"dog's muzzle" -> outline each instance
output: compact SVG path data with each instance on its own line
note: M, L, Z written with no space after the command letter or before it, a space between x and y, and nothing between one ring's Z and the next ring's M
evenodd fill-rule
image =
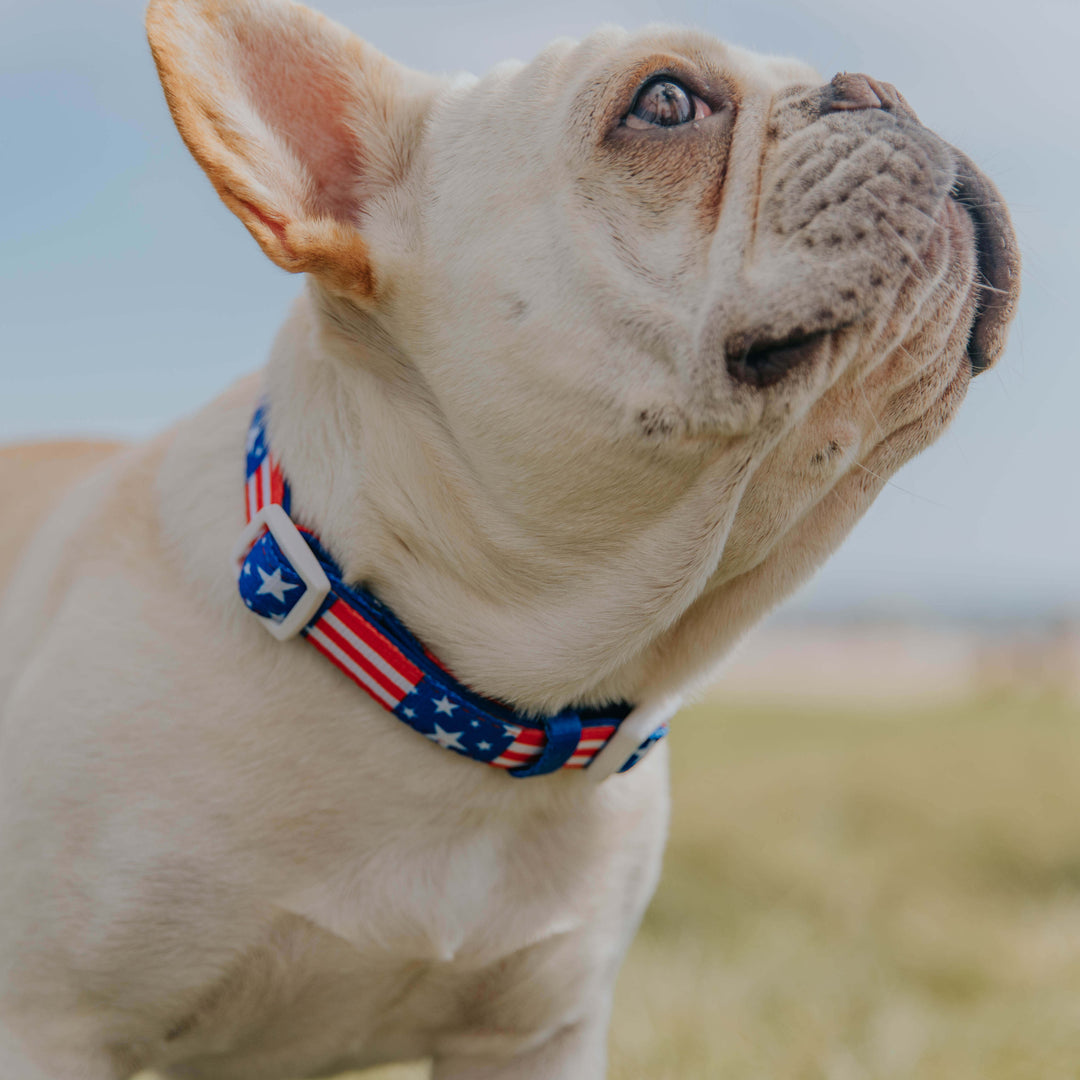
M1008 327L1014 315L1019 294L1020 268L1019 249L1008 212L997 188L962 152L950 146L955 162L955 179L949 194L971 217L975 233L978 296L975 316L968 340L967 349L973 375L978 375L994 364L1003 350ZM879 108L918 124L917 116L900 93L891 85L862 74L840 73L821 92L821 114Z

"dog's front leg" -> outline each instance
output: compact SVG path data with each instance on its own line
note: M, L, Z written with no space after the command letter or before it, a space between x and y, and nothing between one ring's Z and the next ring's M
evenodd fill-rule
M606 1073L606 1050L608 1011L602 1008L597 1015L560 1030L548 1040L526 1052L510 1057L503 1055L457 1055L437 1058L431 1080L602 1080Z

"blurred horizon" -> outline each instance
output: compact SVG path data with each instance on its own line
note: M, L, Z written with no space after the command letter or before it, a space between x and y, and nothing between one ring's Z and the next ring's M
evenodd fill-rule
M785 618L855 611L897 618L1080 618L1080 574L1074 566L1080 531L1080 489L1074 475L1080 371L1065 299L1076 289L1080 226L1074 179L1080 164L1072 68L1080 43L1080 6L1064 0L1035 0L1027 4L913 1L902 8L843 0L752 2L565 0L528 8L503 0L450 4L412 2L365 4L328 0L314 4L405 64L435 71L484 70L507 58L527 59L556 36L580 36L604 21L636 27L656 20L696 25L738 44L810 60L827 79L836 70L864 70L897 84L927 124L964 149L998 183L1013 212L1025 257L1025 290L1008 351L999 366L976 381L956 422L937 445L899 472L824 571L783 608ZM299 283L269 264L190 159L168 117L143 34L141 0L59 0L46 6L0 1L0 111L9 165L0 179L0 313L6 332L0 360L0 441L85 433L143 437L197 408L246 371L259 367Z

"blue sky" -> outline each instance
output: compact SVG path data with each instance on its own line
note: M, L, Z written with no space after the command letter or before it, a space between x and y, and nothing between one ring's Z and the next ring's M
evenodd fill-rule
M998 367L977 381L960 416L943 440L899 473L840 552L796 602L799 607L862 605L908 609L1080 606L1080 443L1077 420L1080 373L1072 300L1080 285L1080 126L1075 71L1080 48L1080 5L1073 0L1010 2L838 0L708 3L703 0L565 0L533 5L510 2L368 4L330 0L318 5L393 57L429 71L483 70L508 57L527 59L554 36L579 36L604 21L635 27L658 20L699 26L742 45L810 60L826 78L839 70L862 70L898 84L925 122L965 150L997 181L1012 209L1025 257L1025 291L1008 352ZM52 0L47 5L0 0L0 328L0 440L86 432L142 437L197 407L238 376L260 365L298 281L272 266L214 195L173 130L144 41L139 0Z

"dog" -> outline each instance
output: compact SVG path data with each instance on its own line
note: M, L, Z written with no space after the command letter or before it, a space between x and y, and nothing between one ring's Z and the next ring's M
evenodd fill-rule
M753 622L805 579L840 542L890 475L948 425L975 375L999 358L1020 287L1016 241L999 194L966 157L925 128L895 88L863 74L824 79L802 63L755 55L691 30L603 31L478 78L436 78L402 68L339 26L287 0L151 0L149 42L178 131L226 203L274 263L307 279L262 372L144 446L11 447L0 457L5 595L0 624L0 1079L119 1080L147 1068L184 1080L299 1078L427 1056L438 1080L601 1078L614 979L658 878L667 818L665 719ZM382 658L381 677L334 649L333 612ZM483 757L472 723L506 735L505 761ZM425 727L407 715L422 680L435 687Z

